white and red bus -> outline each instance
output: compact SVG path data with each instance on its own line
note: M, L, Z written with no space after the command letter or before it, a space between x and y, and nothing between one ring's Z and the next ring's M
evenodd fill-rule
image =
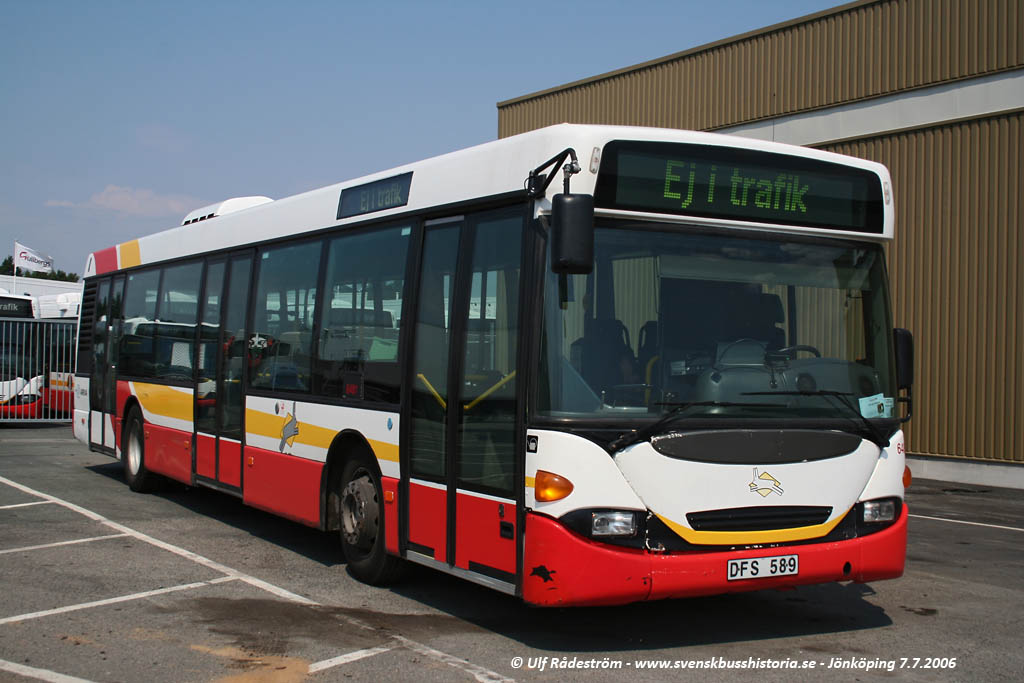
M892 323L883 245L894 236L890 175L880 164L810 149L695 132L561 124L283 199L241 198L195 211L179 227L95 252L88 259L76 392L74 433L91 448L121 459L131 489L150 490L162 477L239 496L244 503L339 535L350 572L367 583L386 583L409 560L545 605L609 604L847 580L864 582L902 575L906 544L904 433L912 374L912 338Z
M72 389L75 355L74 351L80 294L74 293L39 296L15 295L0 289L0 422L68 420L73 406Z

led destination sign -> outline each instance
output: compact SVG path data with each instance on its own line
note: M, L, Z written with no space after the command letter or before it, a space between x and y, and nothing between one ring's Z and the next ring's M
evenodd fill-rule
M339 219L370 213L407 205L413 172L408 172L400 175L349 188L343 189L340 196L337 217Z
M793 225L876 233L883 232L882 192L879 178L873 172L805 158L743 149L697 145L616 141L606 146L595 193L595 205L599 207L776 224Z

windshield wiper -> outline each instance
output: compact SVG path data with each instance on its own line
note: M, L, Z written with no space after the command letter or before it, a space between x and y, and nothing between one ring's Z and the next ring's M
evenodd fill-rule
M673 406L669 411L655 422L643 428L625 433L613 441L609 445L610 450L616 451L638 442L646 440L655 435L670 423L680 416L684 410L694 407L784 407L780 404L736 402L710 401L697 401L677 404L660 404Z
M863 429L858 430L862 433L866 432L871 441L883 449L888 446L889 441L873 422L866 418L848 397L854 394L829 390L801 391L791 391L743 392L742 395L757 396L765 395L786 396L819 396L827 399L834 398L837 402L833 405L841 405L846 408L853 417L848 418Z

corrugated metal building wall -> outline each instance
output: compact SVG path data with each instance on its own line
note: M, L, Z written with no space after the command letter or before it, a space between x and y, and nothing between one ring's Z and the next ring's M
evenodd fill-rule
M1021 123L1024 97L1018 93L991 106L995 114L957 106L935 120L894 116L870 134L843 135L842 131L800 143L883 162L892 172L897 209L896 238L889 252L896 323L914 331L917 351L915 414L907 433L913 453L1024 463L1024 227ZM880 105L928 107L931 93L956 97L957 89L981 83L986 97L1000 88L1024 91L1024 4L1020 0L865 0L600 76L499 103L499 137L566 121L716 130L784 120L802 124L800 118Z

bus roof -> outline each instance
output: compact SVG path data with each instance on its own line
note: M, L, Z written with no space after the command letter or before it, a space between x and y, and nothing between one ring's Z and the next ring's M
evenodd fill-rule
M576 150L583 171L572 178L573 193L594 194L601 151L611 140L685 143L770 152L862 169L878 175L886 194L884 229L880 234L843 232L843 237L875 240L892 238L893 220L889 173L882 164L819 150L759 140L694 131L621 126L559 124L409 164L273 201L265 197L237 198L198 209L187 216L184 225L91 253L86 263L85 276L254 243L349 224L462 203L481 198L522 193L530 171L570 146ZM343 191L357 189L391 193L369 212L343 206ZM837 236L837 231L763 224L762 229ZM562 190L560 177L550 185L539 209L548 209L550 197ZM710 222L705 220L660 216L676 222ZM392 180L393 189L385 189L383 181Z

